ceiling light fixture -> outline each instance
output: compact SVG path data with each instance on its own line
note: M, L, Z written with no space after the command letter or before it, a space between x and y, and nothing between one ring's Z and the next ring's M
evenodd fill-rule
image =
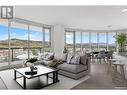
M126 12L127 10L127 8L126 8L122 10L122 12Z
M110 28L113 26L111 25L106 26L109 28Z

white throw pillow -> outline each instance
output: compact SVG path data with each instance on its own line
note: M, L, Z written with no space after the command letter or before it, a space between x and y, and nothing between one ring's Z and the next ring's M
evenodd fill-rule
M80 56L78 55L74 56L73 57L71 60L70 64L80 64Z
M40 60L44 59L44 54L43 53L39 53L37 59Z
M74 55L72 53L68 53L67 56L67 64L70 64L71 63L71 59L72 59Z

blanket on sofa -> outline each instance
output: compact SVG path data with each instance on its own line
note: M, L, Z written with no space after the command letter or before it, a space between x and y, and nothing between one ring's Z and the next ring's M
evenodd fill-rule
M58 65L63 64L63 61L62 60L58 60L54 59L51 63L48 64L49 67L57 67Z

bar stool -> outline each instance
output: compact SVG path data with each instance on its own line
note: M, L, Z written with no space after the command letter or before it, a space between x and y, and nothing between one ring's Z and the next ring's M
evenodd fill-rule
M117 61L119 60L116 59L109 59L108 62L109 60L108 65L107 73L110 74L108 73L113 72L111 71L112 69L112 64Z
M112 82L117 83L124 83L126 80L124 70L124 64L123 64L119 62L116 62L112 64L113 66L113 71ZM120 68L120 72L118 72L118 66Z

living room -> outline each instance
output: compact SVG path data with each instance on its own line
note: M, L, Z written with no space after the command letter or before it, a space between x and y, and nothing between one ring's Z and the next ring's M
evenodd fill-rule
M126 55L126 48L127 38L126 36L127 32L127 24L126 20L127 12L127 6L5 6L1 8L8 8L13 9L14 16L10 19L0 19L0 31L1 35L0 42L0 69L1 89L50 89L99 89L127 89L127 84ZM3 17L7 17L4 14ZM0 13L2 13L2 9Z

